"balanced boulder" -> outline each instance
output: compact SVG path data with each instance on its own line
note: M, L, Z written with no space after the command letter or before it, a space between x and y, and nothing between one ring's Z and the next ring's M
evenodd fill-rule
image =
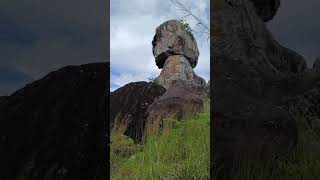
M177 20L170 20L165 22L158 27L157 26L156 33L152 41L153 49L153 54L155 58L157 66L161 69L164 65L168 57L172 55L181 55L185 57L189 62L191 67L195 68L198 62L199 52L196 41L191 32L187 31L183 23Z
M182 22L175 20L171 20L163 23L156 29L156 33L152 42L153 48L153 53L158 67L163 69L159 77L155 79L155 82L160 85L161 85L167 89L171 86L171 83L175 80L181 80L191 82L196 86L205 86L205 80L194 73L193 68L195 68L198 62L199 53L196 41L191 32L189 32Z

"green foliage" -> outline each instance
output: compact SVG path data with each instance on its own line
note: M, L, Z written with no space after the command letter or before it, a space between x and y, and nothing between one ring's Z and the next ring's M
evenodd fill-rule
M152 77L148 78L149 82L156 83L154 84L159 84L158 79L159 78L150 78Z
M158 135L152 135L148 136L142 150L128 157L121 157L117 160L121 164L111 170L112 174L111 179L172 179L209 179L210 161L210 120L209 113L202 113L195 116L190 117L182 122L173 120L171 128Z
M178 20L183 24L184 27L187 31L188 32L192 35L193 35L193 31L194 32L188 23L186 22L182 19Z
M309 139L309 137L300 136L301 138L299 142L298 146L294 153L289 156L286 160L276 160L271 157L264 161L261 161L244 158L239 162L240 166L239 170L234 172L236 179L243 180L300 180L310 180L319 179L320 175L320 143Z

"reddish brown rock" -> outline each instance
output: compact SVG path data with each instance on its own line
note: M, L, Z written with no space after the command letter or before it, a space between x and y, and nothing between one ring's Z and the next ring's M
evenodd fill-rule
M167 121L173 118L180 120L186 117L186 115L203 111L204 99L206 97L205 88L204 86L199 87L195 87L194 85L182 80L175 80L172 84L167 90L165 94L148 107L147 114L148 112L147 121L147 132L158 132Z
M159 77L155 79L155 82L160 85L161 85L167 89L169 88L174 80L178 80L178 79L189 82L194 84L194 86L204 86L206 82L205 81L204 79L196 75L185 57L181 55L173 55L168 57Z

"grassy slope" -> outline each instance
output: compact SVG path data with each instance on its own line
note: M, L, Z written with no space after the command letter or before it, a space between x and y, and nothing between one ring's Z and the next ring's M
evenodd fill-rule
M274 160L270 159L264 162L244 159L240 162L240 170L235 174L235 179L244 180L298 180L315 180L320 178L320 158L319 145L314 144L310 144L310 141L305 139L298 147L294 153L289 159L280 161L281 160Z
M172 128L164 130L161 135L156 135L148 136L146 143L141 147L138 145L134 145L130 139L123 137L113 142L111 150L111 179L176 179L209 179L210 161L210 120L209 113L202 113L181 122L173 121ZM124 153L116 152L115 147L120 147L125 147Z

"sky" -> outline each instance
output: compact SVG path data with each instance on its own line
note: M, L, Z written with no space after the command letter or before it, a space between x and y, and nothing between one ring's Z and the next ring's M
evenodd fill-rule
M26 1L16 0L0 0L0 95L9 95L19 88L29 83L42 77L46 74L52 71L67 65L75 65L88 63L109 61L109 5L108 1L102 0L30 0Z
M178 10L178 6L168 0L111 0L110 33L110 57L111 75L110 79L111 85L110 87L112 91L130 82L141 81L149 81L149 78L155 78L159 75L161 70L156 66L154 57L152 53L152 45L151 43L155 33L156 28L165 21L173 19L183 19L192 26L195 32L195 36L200 54L198 61L198 64L194 70L197 74L209 81L210 73L210 46L208 38L208 34L203 33L204 29L199 26L195 27L197 23L192 17L182 18L186 15L184 11ZM193 13L198 17L200 17L202 22L209 27L210 19L210 0L199 0L195 1L187 0L180 0L180 2L188 6Z
M308 66L311 67L316 58L320 56L320 0L281 0L281 5L274 19L269 22L268 26L275 38L277 40L283 45L297 52L303 56L307 62Z
M185 14L180 11L167 0L110 0L111 4L109 8L109 0L30 0L26 1L16 0L0 0L0 96L7 95L52 71L67 65L76 65L88 63L109 61L111 58L111 86L112 90L132 81L143 81L159 76L160 70L155 66L151 43L156 27L165 21L171 19L179 19ZM274 19L267 24L276 39L283 45L294 50L305 57L310 68L313 61L320 56L320 0L281 0L281 6ZM199 63L195 70L197 74L208 80L209 76L209 46L206 38L203 34L196 37L200 52ZM189 5L193 12L201 17L205 23L209 24L209 0L189 1ZM186 19L190 24L194 24L194 20ZM111 12L111 21L108 20Z

